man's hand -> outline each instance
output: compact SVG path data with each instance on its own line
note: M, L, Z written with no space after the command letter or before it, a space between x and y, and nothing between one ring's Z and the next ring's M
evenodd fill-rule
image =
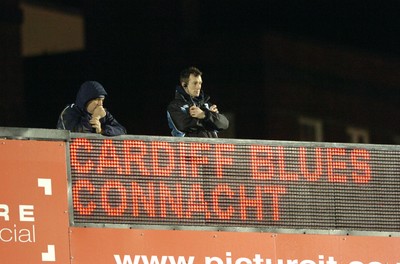
M99 122L99 118L96 118L92 117L92 118L89 122L94 129L95 127L96 133L101 134L102 130L100 120Z
M199 108L200 107L195 106L191 106L189 109L189 113L191 117L199 119L203 119L205 118L205 114L204 111Z
M98 119L99 119L105 116L106 114L106 112L102 105L101 107L100 105L98 106L94 109L92 116L92 120L93 118Z
M218 109L216 105L212 105L209 109L211 112L219 113Z

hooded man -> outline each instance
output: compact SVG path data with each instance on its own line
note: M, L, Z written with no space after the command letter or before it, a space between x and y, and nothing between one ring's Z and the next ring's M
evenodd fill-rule
M95 81L86 81L81 86L77 94L75 104L68 105L61 113L57 124L57 128L60 129L70 130L71 132L88 133L95 133L107 136L114 136L123 135L127 133L125 128L120 124L117 121L103 106L104 99L107 93L102 85Z
M168 105L167 112L168 124L172 131L171 134L174 136L201 137L216 138L218 137L217 132L228 128L229 122L227 118L219 112L217 106L210 103L210 97L204 94L201 89L202 85L202 74L200 70L194 67L190 67L182 71L180 77L180 86L177 86L175 94L175 99Z

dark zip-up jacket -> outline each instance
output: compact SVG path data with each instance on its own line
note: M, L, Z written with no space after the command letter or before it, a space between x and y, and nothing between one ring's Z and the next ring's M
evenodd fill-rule
M229 121L223 114L210 111L209 109L212 104L210 102L210 97L201 92L200 96L192 99L184 90L181 86L177 86L175 94L175 99L167 106L167 114L170 119L169 125L173 131L172 134L176 136L179 134L180 136L195 137L203 137L214 138L218 137L217 132L229 128ZM205 112L205 119L199 119L189 116L189 108L194 105L195 105Z
M95 129L90 125L91 114L87 112L86 105L90 100L108 95L100 83L91 81L82 84L81 88L78 92L75 103L67 106L61 113L58 120L57 127L59 129L71 130L71 132L88 133L96 133ZM125 128L113 117L109 111L105 109L106 113L106 116L100 119L102 130L102 135L109 136L114 136L123 135L127 133Z

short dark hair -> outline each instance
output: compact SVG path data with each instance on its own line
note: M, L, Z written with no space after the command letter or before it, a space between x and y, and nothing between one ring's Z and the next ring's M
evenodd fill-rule
M198 68L194 67L189 67L181 71L180 76L180 83L184 82L185 83L187 84L189 80L190 75L193 74L195 77L203 75L202 74L202 73Z

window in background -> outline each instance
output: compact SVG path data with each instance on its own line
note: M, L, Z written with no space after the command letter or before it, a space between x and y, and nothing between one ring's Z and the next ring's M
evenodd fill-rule
M311 141L322 142L323 140L323 128L322 121L319 119L311 118L303 116L299 117L298 121L300 128L300 140L303 141Z
M62 53L66 52L84 50L84 20L82 15L77 12L66 10L44 7L23 2L20 6L23 13L22 36L22 52L23 56L36 56L40 55Z
M369 131L365 129L353 127L349 126L346 131L349 137L349 142L352 143L370 143L370 140Z

